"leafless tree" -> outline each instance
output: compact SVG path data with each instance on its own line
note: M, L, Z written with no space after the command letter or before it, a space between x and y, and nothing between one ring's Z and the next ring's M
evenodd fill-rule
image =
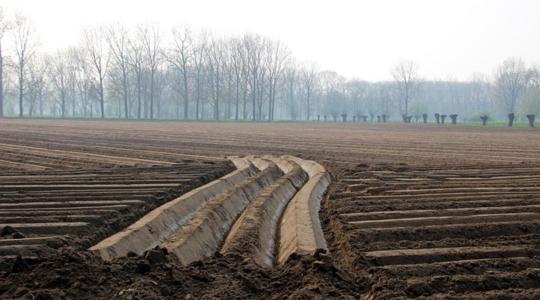
M539 89L540 87L540 66L538 65L534 65L529 68L527 75L528 79L527 86L529 88Z
M409 102L412 97L417 91L419 86L420 80L418 72L419 67L414 61L410 60L403 59L392 69L392 75L396 83L397 89L399 93L401 102L401 112L403 116L408 116L409 110Z
M297 93L299 84L298 85L299 78L297 68L294 62L290 61L284 72L284 92L286 95L286 105L288 106L289 114L290 119L294 121L296 120L298 116L296 98Z
M129 119L129 92L128 85L130 61L129 52L129 34L127 29L121 25L115 25L108 28L107 40L109 44L111 54L116 67L121 73L120 79L121 77L122 94L124 113L124 118Z
M93 83L91 72L92 67L86 55L84 50L80 48L74 48L70 51L72 51L75 66L76 70L76 74L74 79L76 83L76 93L80 101L80 105L82 109L82 114L86 117L92 114L91 92Z
M1 6L0 8L0 117L3 117L4 113L4 71L5 73L4 66L3 41L6 34L12 27L12 22L9 20L5 11Z
M172 30L172 43L167 57L169 62L180 72L182 80L184 115L184 120L187 120L189 116L189 87L188 77L194 55L194 43L191 31L188 27L176 28Z
M47 84L48 84L46 76L48 72L49 64L49 58L45 55L34 55L28 64L28 88L27 92L28 104L28 116L32 117L37 111L41 117L43 114L43 107L44 99L46 95L47 91Z
M490 90L490 86L486 77L482 74L478 73L474 73L472 76L471 83L470 100L473 102L468 105L474 106L474 110L480 113L485 114L489 111L490 104L490 96L489 98Z
M316 84L317 76L316 65L312 64L302 70L301 79L302 77L302 84L305 96L306 102L306 120L310 121L312 111L310 110L312 109L311 105L312 105L311 101L312 101L315 84Z
M144 60L149 73L150 81L149 97L150 99L148 106L149 106L149 118L154 120L154 102L156 94L156 78L159 66L162 61L162 54L161 46L162 38L160 28L156 25L148 25L139 27L139 32L142 40L144 52L143 53Z
M195 45L193 51L193 58L195 82L195 119L198 120L201 118L201 109L202 89L204 72L207 59L208 37L207 33L204 31L198 35L198 41Z
M104 89L105 79L109 62L109 54L105 39L105 32L103 27L97 27L95 28L87 29L83 31L83 38L84 48L87 52L88 57L93 69L94 77L96 79L100 108L101 118L105 118L105 93Z
M230 61L230 67L234 77L234 84L235 88L234 92L235 96L235 120L239 120L240 89L242 88L242 83L246 73L243 72L245 61L244 57L245 55L243 45L240 39L232 39L228 45L229 49Z
M509 58L500 65L495 72L495 91L497 99L500 101L502 110L503 108L506 113L514 113L519 99L519 98L523 93L527 83L527 74L524 62L518 58Z
M15 49L17 61L18 87L19 113L19 117L24 116L24 95L27 88L25 80L27 75L27 67L30 60L35 53L35 45L32 39L33 37L33 26L27 18L21 15L17 15L15 19L15 27L14 31Z
M268 62L267 65L269 69L268 71L269 91L269 109L268 107L269 121L275 120L274 119L275 101L276 97L277 85L283 74L285 62L289 57L290 53L283 43L278 41L273 43L271 42L267 44L267 58Z
M128 42L128 61L135 76L135 88L136 92L137 104L137 119L142 119L142 105L143 81L144 49L143 43L138 39L130 39Z
M394 82L369 82L347 79L333 71L319 72L315 64L297 63L283 43L255 34L232 37L213 36L203 32L193 32L183 27L173 29L168 44L164 47L165 38L156 25L138 26L133 34L123 25L115 24L83 31L81 43L65 49L51 56L48 51L38 52L30 24L24 17L17 17L10 27L4 12L0 8L0 115L47 115L62 117L90 116L136 118L230 119L238 120L321 119L332 117L352 120L369 116L399 114L406 117L412 112L417 115L437 112L457 113L466 118L493 111L494 103L499 103L506 113L514 111L520 102L523 113L538 112L537 98L540 88L540 72L538 67L525 68L525 64L519 59L508 59L497 71L493 80L475 78L467 81L443 80L422 82L421 91L417 65L413 61L401 60L392 71ZM8 29L14 36L13 48L7 34ZM15 55L5 55L6 41L10 51Z
M261 93L261 81L263 70L262 62L263 54L263 41L261 37L257 35L252 35L251 34L243 36L243 45L246 52L247 70L249 78L248 82L249 84L249 89L251 93L252 111L252 120L257 120L257 105L259 97Z
M213 100L212 104L214 113L214 119L219 121L220 117L220 103L221 89L223 78L222 80L224 53L224 44L222 40L212 39L211 43L207 49L208 57L208 63L210 74L210 79L209 83L211 91L211 97Z
M56 95L57 101L59 104L61 117L66 117L66 105L68 94L68 84L69 76L66 55L65 51L58 50L52 61L51 77L54 88Z

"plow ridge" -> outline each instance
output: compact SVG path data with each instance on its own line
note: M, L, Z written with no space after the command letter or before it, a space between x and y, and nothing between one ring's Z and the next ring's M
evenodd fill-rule
M214 255L219 252L223 255L233 254L251 258L255 264L265 267L271 267L277 263L282 264L294 253L305 255L314 254L317 249L327 250L318 215L321 199L331 179L323 167L314 162L288 156L279 157L269 156L248 156L244 158L232 157L231 160L238 170L182 196L156 209L126 229L89 248L108 260L127 255L129 251L140 254L156 246L164 248L180 263L186 265ZM290 218L300 221L291 227Z

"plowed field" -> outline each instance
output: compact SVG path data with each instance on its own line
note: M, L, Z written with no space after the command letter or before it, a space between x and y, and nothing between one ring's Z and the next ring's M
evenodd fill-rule
M539 298L540 291L540 132L535 129L495 128L442 125L283 123L199 123L23 120L0 120L0 255L4 256L0 272L0 296L6 298L28 297L135 298L151 297L224 298L355 298L376 299L403 298ZM193 189L232 172L236 168L225 158L232 155L291 155L320 162L330 172L333 180L321 204L320 220L329 251L305 257L292 256L282 264L278 264L281 214L286 214L286 204L309 179L298 167L283 171L271 164L233 185L202 208L191 220L160 244L160 248L104 262L87 248L127 227L153 209ZM217 238L197 237L198 228L212 228L211 232L221 232ZM210 254L199 257L187 255L190 250L201 254L200 245ZM253 257L258 264L248 264Z

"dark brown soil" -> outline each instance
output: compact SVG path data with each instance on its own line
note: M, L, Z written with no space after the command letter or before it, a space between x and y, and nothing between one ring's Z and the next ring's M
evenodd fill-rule
M5 174L51 172L67 175L82 175L90 168L112 170L112 174L125 168L166 168L186 160L218 160L228 155L261 154L286 154L315 159L331 170L334 181L322 206L320 217L331 255L318 254L313 257L294 257L285 265L270 270L254 266L242 256L217 257L185 267L172 264L161 250L153 250L141 257L130 257L111 262L104 262L84 249L93 242L129 224L147 210L121 212L113 222L102 227L96 225L82 238L71 239L50 252L16 258L4 258L0 263L0 298L143 299L169 298L173 299L283 299L332 299L336 298L367 299L416 298L540 299L540 237L540 221L537 217L540 193L540 132L532 129L424 125L420 124L290 124L168 123L0 120L0 170ZM43 191L41 196L48 200L72 198L73 192ZM381 226L355 226L353 221L378 221ZM156 205L168 200L170 196L151 193ZM36 199L35 193L27 190L24 199ZM346 216L354 213L372 213L367 217ZM448 224L442 224L438 217L450 217ZM110 192L111 199L123 199L120 195ZM414 251L402 256L396 255L401 250ZM514 220L501 214L516 214ZM407 222L399 219L425 218ZM383 255L375 251L395 251ZM79 194L81 200L92 198Z
M40 258L3 260L0 265L0 294L2 298L42 299L179 299L351 299L356 299L367 289L366 278L356 276L339 267L331 257L321 253L311 257L293 257L286 265L269 270L244 262L241 257L217 257L183 267L169 262L169 256L160 249L150 250L142 257L131 257L109 262L104 262L90 252L66 247L47 257Z

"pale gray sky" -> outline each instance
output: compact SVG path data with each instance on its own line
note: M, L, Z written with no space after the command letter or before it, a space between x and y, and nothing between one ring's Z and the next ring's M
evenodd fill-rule
M521 56L527 63L540 62L540 0L361 0L352 1L339 0L325 1L301 0L102 0L0 0L0 5L11 11L20 11L32 19L37 29L42 46L48 49L72 45L78 42L81 27L102 23L121 22L130 25L140 22L158 22L165 31L174 24L191 25L194 29L205 28L223 35L253 32L284 41L298 58L316 62L321 68L334 70L345 76L369 80L382 80L390 78L390 69L401 58L413 59L419 63L421 73L425 78L466 80L476 71L491 74L496 66L509 56Z

